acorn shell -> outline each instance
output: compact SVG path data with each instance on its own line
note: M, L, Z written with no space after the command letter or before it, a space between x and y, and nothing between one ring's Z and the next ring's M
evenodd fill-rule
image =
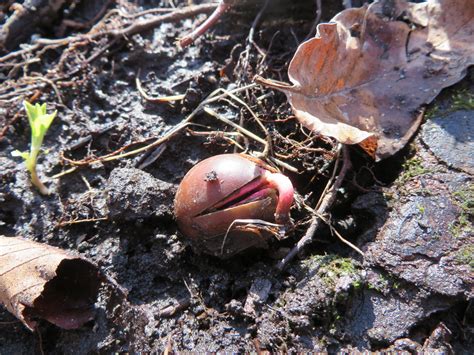
M244 228L237 224L227 236L222 253L222 246L226 232L231 224L236 219L258 219L273 222L276 206L278 199L276 192L264 199L209 213L204 212L237 190L260 176L264 170L264 163L260 163L253 158L251 160L240 154L221 154L201 161L186 174L179 187L175 199L175 216L180 230L191 242L196 251L223 257L229 256L251 247L265 247L268 234L253 227Z

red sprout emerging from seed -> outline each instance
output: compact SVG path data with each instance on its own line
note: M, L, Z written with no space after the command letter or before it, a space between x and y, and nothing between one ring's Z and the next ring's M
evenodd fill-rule
M275 222L285 225L290 223L290 209L293 202L294 190L293 186L288 177L279 173L273 173L267 170L262 170L262 174L256 179L245 185L212 207L215 209L219 209L228 207L241 205L253 201L261 199L268 195L272 189L276 189L278 192L278 201L275 213ZM232 202L237 200L237 203Z
M285 227L291 226L290 209L292 205L294 190L289 178L277 172L260 160L246 155L236 154L222 154L204 160L192 168L183 179L178 189L175 200L175 214L178 225L183 235L189 238L200 250L216 255L220 255L221 245L217 239L229 234L229 246L225 255L231 255L247 248L258 245L265 245L265 232L260 232L257 228L249 226L232 229L232 225L239 221L246 221L250 224L255 223L249 221L258 221L271 224L275 222Z

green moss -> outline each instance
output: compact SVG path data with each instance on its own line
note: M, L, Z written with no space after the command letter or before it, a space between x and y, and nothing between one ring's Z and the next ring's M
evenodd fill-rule
M343 258L337 255L315 255L302 262L307 268L317 270L318 275L327 286L332 288L336 285L339 278L348 275L355 275L361 270L353 259L347 258ZM353 286L357 288L361 286L360 281L356 277Z
M303 265L307 268L307 277L314 278L318 278L322 285L327 297L322 301L321 310L318 311L318 317L325 326L328 332L333 335L337 334L341 331L344 318L343 310L349 296L350 292L362 288L365 284L361 274L361 267L355 260L334 255L317 255L303 261ZM339 292L335 289L341 279L348 277L347 282L350 282L350 290Z
M402 166L403 171L398 180L398 184L401 186L403 185L414 177L433 172L431 169L428 169L423 166L423 162L421 158L416 156L412 158L405 161Z
M474 215L474 184L470 183L467 187L457 191L453 193L453 197L454 197L456 201L458 206L465 212L470 215Z
M401 286L398 280L392 276L388 274L379 274L377 278L372 278L371 282L367 282L367 288L370 290L374 290L383 294L390 291L392 289L397 289Z
M423 215L425 211L425 207L422 205L417 205L417 207L420 213L421 214Z
M372 281L367 284L367 288L370 290L374 290L379 292L382 293L389 288L390 284L389 280L384 277L384 275L379 275L379 277L375 280Z
M471 266L469 267L474 270L474 245L467 245L465 246L459 250L456 256L456 260L459 264L463 264Z
M319 274L325 284L326 284L330 287L334 287L336 284L338 279L346 275L353 275L357 273L358 269L355 264L353 260L349 258L341 258L336 256L332 256L328 263L322 266L319 272Z
M473 110L474 108L474 93L469 91L465 89L464 89L455 93L452 98L452 103L450 107L450 111L467 110Z
M436 117L441 117L445 116L450 113L461 110L474 110L474 93L466 89L461 89L454 92L448 102L449 102L448 106L441 108L438 103L433 104L426 110L425 114L425 118L430 119Z
M425 118L427 119L431 119L442 114L440 113L442 112L438 104L433 104L432 106L427 109L424 115Z
M367 284L367 288L370 290L374 290L379 292L383 292L389 287L389 283L388 280L387 280L382 277L380 279L375 282L370 282Z
M461 212L459 216L449 227L450 232L454 237L458 237L464 234L470 234L474 233L474 229L473 227L472 220L474 217L474 184L470 183L464 188L453 193L454 203L460 208Z

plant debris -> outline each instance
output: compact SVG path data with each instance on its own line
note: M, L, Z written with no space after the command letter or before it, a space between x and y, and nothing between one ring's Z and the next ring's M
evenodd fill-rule
M98 269L90 262L80 257L71 255L60 249L19 238L0 236L0 302L24 324L29 330L35 330L38 324L38 318L44 319L64 329L75 329L94 318L93 306L97 296L101 278Z
M367 7L342 11L329 23L319 25L316 37L302 44L298 49L289 66L288 73L292 85L258 77L256 82L282 91L286 94L296 116L306 127L320 134L332 137L345 144L357 144L378 160L389 157L402 149L416 131L421 121L421 116L417 112L421 105L431 102L443 88L453 85L465 76L467 66L474 64L474 43L471 36L474 31L474 8L470 0L433 0L417 4L403 0L377 2Z

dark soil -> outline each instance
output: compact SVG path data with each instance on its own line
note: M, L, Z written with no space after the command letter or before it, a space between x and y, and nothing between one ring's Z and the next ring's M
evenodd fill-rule
M305 232L310 216L302 209L295 208L291 215L298 223L295 232L285 240L273 242L268 250L255 250L224 260L198 254L185 243L173 218L173 200L178 184L187 171L199 161L214 154L234 151L234 146L217 134L199 137L184 129L167 141L161 154L150 164L148 152L117 160L90 164L57 178L48 178L71 167L60 155L73 159L104 155L134 142L160 137L185 119L207 96L220 87L230 89L250 83L255 74L286 81L286 69L298 44L310 33L316 9L314 1L273 0L257 26L254 45L247 46L248 32L265 1L242 1L207 34L187 49L179 49L174 43L206 16L202 15L173 23L164 23L149 31L114 41L105 53L96 52L111 42L105 37L73 48L61 47L47 51L40 62L1 68L0 125L6 128L0 142L0 234L22 237L77 252L93 261L128 292L129 303L120 302L105 285L97 302L97 318L76 331L64 331L44 321L34 335L4 309L0 308L0 353L63 353L195 351L258 352L262 350L291 352L312 350L321 351L382 350L472 353L474 323L472 198L473 188L470 172L446 161L420 135L397 155L376 165L357 148L350 148L353 167L330 213L339 232L365 252L365 259L330 233L327 227L320 228L314 241L281 273L275 268L276 263ZM285 136L300 142L310 135L293 120L285 96L256 86L239 95L260 116L270 132L275 152L300 172L285 171L309 205L314 206L331 173L334 142L314 137L314 145L326 154L298 151ZM13 150L28 150L30 130L20 103L37 90L41 93L40 101L59 112L42 145L48 152L39 159L39 173L53 193L42 197L31 184L23 163L10 155ZM31 43L37 37L54 38L78 34L72 22L86 24L83 34L101 19L94 17L110 2L85 0L64 2L47 23L37 23L25 30L23 43ZM463 82L445 91L428 111L437 118L462 108L471 121L474 117L473 77L470 73ZM246 109L223 100L211 104L211 108L263 137L263 133ZM49 84L39 81L36 87L20 92L23 75L53 77L72 72L70 76L56 84L63 104ZM192 131L233 131L230 127L201 112L193 120ZM137 75L147 93L156 97L182 93L186 99L174 104L145 102L136 88ZM157 7L169 7L170 1L120 1L120 9L130 13ZM323 1L323 22L344 8L340 1ZM0 20L4 25L12 13L1 7ZM262 145L250 140L250 151L262 151ZM11 42L4 50L4 55L21 47ZM84 59L98 53L97 59L84 64ZM452 97L465 99L463 107ZM248 66L243 63L248 48ZM186 1L173 1L183 7ZM472 141L473 131L465 139ZM23 61L35 59L25 55Z

